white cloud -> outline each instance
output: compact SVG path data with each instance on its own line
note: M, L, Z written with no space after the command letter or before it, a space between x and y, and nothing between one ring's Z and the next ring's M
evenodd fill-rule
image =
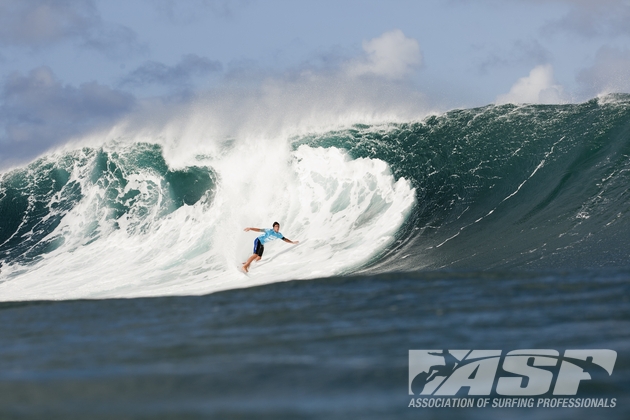
M401 30L395 30L381 34L381 36L368 41L363 41L364 56L347 64L346 68L347 74L351 76L372 75L380 76L390 80L401 79L408 75L422 64L422 57L419 44L415 39L406 37Z
M496 104L515 103L527 103L548 104L565 103L567 102L563 87L554 82L553 68L550 64L536 66L531 70L528 76L521 78L515 83L507 94L499 95L496 100Z

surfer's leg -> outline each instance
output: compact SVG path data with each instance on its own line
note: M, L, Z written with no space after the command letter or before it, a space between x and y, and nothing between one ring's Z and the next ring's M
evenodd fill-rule
M254 242L254 252L253 254L247 261L243 266L243 271L248 272L249 267L251 263L255 260L255 261L259 261L261 258L264 251L264 246L260 242L258 238L256 238Z
M256 254L251 255L248 260L244 263L243 267L242 267L245 272L248 272L249 267L252 262L254 261L258 261L262 258Z
M253 260L257 258L258 256L255 254L253 254L253 255L249 257L247 261L243 264L243 267L242 267L245 272L248 272L249 266Z

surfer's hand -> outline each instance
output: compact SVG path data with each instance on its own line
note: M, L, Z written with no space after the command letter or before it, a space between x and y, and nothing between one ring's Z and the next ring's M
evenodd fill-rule
M249 226L248 228L247 226L244 230L245 232L246 230L246 232L250 230Z
M299 241L293 241L293 244L297 245L298 243L299 245Z

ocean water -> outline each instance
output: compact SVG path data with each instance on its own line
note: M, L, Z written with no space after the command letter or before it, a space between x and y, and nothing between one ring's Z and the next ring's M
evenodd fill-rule
M527 418L629 418L630 250L630 95L611 95L580 104L549 106L495 106L457 110L412 121L353 124L333 129L268 136L180 139L176 147L162 136L116 136L103 139L100 144L60 150L0 176L0 388L0 412L3 418ZM408 407L408 351L414 349L613 349L618 355L612 375L594 374L579 387L579 397L617 399L615 408L421 409ZM247 226L266 227L279 220L283 234L301 244L269 243L262 261L247 276L238 269L250 252L255 234L242 231Z

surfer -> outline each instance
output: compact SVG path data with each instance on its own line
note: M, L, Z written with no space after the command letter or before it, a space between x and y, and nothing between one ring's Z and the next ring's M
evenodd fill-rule
M263 255L264 249L264 244L273 240L280 239L288 243L294 244L298 244L300 241L292 241L282 235L279 231L280 226L278 222L274 222L271 229L265 229L249 227L245 228L244 231L253 231L264 233L254 240L254 248L252 256L244 263L242 267L243 271L247 273L250 265L254 261L259 261Z

